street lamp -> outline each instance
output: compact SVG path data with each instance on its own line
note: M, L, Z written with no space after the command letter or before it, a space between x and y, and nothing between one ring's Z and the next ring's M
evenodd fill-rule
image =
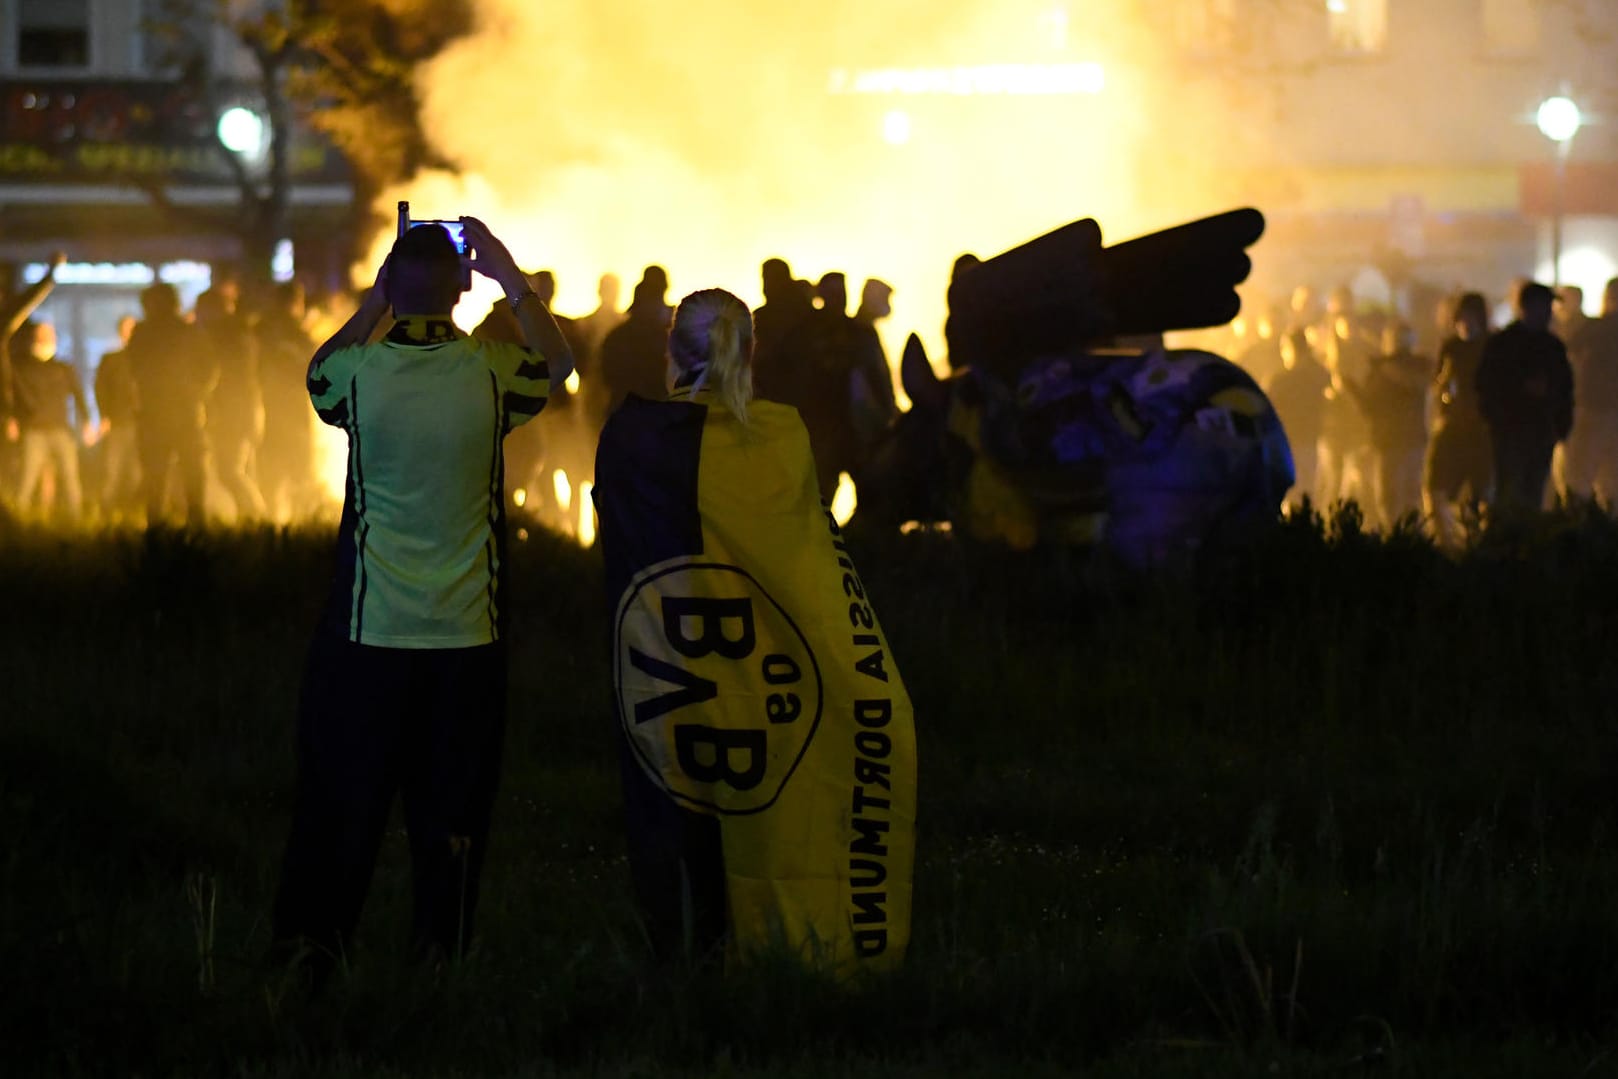
M256 159L262 152L264 145L264 120L256 111L242 106L234 106L224 111L219 118L216 131L218 138L225 148L249 160Z
M1583 116L1577 104L1567 96L1553 96L1543 101L1538 108L1535 121L1541 133L1557 145L1556 157L1552 230L1552 286L1560 286L1560 264L1562 241L1566 163L1572 141L1582 124Z

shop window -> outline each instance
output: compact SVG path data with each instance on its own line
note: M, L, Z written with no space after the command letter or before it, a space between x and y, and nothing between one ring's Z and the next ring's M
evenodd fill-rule
M1538 0L1482 0L1482 27L1485 52L1492 55L1520 55L1536 52L1540 44L1540 14Z
M19 0L16 13L16 66L23 69L84 68L90 64L90 0Z
M1388 0L1325 0L1329 39L1332 51L1341 55L1363 55L1380 53L1386 48L1388 33Z

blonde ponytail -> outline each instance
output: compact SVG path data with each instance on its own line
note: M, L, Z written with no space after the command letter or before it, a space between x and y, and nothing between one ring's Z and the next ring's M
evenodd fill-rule
M689 295L677 306L669 339L669 356L683 377L708 386L723 405L743 423L747 422L747 406L753 396L752 373L753 330L751 313L737 297L722 289L707 289Z
M751 327L741 322L742 317L751 320L744 307L740 319L734 309L726 308L719 312L710 331L709 378L719 399L743 423L747 423L747 406L752 397L752 373L748 355L743 346L744 338L750 347Z

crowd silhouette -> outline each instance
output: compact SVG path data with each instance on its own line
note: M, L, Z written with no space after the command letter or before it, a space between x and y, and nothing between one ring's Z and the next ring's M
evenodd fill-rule
M1534 508L1560 497L1618 497L1618 279L1606 286L1599 317L1584 316L1582 292L1519 280L1494 308L1480 291L1458 290L1419 310L1360 303L1346 286L1320 294L1302 285L1279 305L1248 297L1246 312L1209 342L1260 381L1285 425L1298 475L1289 502L1357 500L1372 524L1388 527L1414 516L1442 543L1461 542L1494 507ZM315 475L314 426L302 377L317 335L302 289L294 282L245 291L227 275L198 297L188 313L172 285L154 283L141 293L142 316L119 323L121 346L101 356L90 389L100 421L95 424L78 366L57 354L53 325L31 317L54 285L49 275L3 302L3 406L6 440L0 453L0 500L21 515L62 522L287 521L321 512L328 497ZM769 258L760 267L763 303L755 312L757 397L796 407L809 431L822 496L830 501L842 473L857 473L898 417L893 373L876 325L891 314L891 285L866 279L852 315L847 276L833 270L812 283L796 276L785 258ZM530 511L564 521L568 509L548 478L556 471L587 480L597 435L608 416L631 394L656 400L666 393L669 274L647 265L622 311L620 279L604 273L593 312L556 321L578 360L576 385L559 391L542 421L516 431L507 442L506 488L534 500ZM519 332L511 313L498 303L473 334L513 342ZM548 306L557 292L553 271L529 273L529 284ZM969 273L979 260L963 254L952 274Z
M1555 499L1595 498L1608 505L1618 493L1618 281L1606 285L1599 317L1584 316L1582 291L1520 280L1500 300L1498 322L1484 293L1465 289L1435 299L1430 310L1403 314L1357 302L1348 287L1333 288L1322 305L1313 289L1298 287L1283 306L1255 305L1221 334L1220 347L1261 382L1286 426L1298 472L1291 502L1307 497L1320 507L1353 498L1373 523L1388 528L1407 518L1422 519L1441 542L1461 542L1492 509L1538 509Z
M266 288L252 310L243 303L240 286L228 277L198 296L191 311L184 311L179 291L171 283L153 283L140 292L141 317L126 316L118 322L119 347L103 353L95 367L91 390L100 420L92 425L89 402L76 364L57 355L53 324L31 317L53 288L58 255L46 277L6 302L1 370L6 442L0 461L0 498L16 512L45 520L156 523L179 518L196 527L217 519L244 522L297 519L323 508L313 463L313 421L303 377L314 344L305 315L303 290L294 282Z

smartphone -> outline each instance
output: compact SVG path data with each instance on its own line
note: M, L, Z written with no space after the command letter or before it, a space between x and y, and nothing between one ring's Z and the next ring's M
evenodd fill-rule
M464 260L470 258L472 251L465 235L464 224L458 220L426 219L415 219L411 217L408 200L401 200L397 203L398 223L398 235L402 236L411 228L418 225L435 224L444 228L449 234L458 253ZM470 269L463 260L463 289L470 286Z
M413 227L421 225L438 225L444 228L449 234L454 244L458 254L464 257L470 255L470 249L464 235L464 225L459 221L432 219L413 219L408 222L407 229Z
M471 253L464 231L464 224L458 220L428 219L415 219L410 216L408 201L399 201L398 206L398 233L400 237L412 227L435 224L444 228L449 234L459 254L466 257Z

